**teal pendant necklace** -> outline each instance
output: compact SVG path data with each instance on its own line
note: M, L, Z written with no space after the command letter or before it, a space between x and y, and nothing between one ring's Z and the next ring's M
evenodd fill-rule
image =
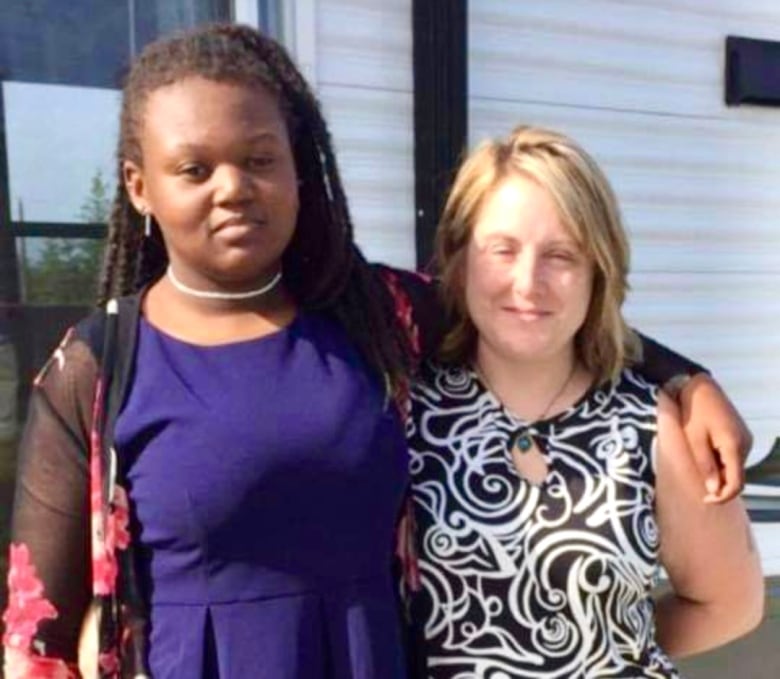
M524 430L518 432L515 436L515 445L522 453L526 453L531 450L533 443L529 430Z
M570 370L565 380L549 401L547 405L538 417L530 421L529 425L516 431L512 437L510 447L514 446L522 453L527 453L533 448L534 442L533 435L531 430L533 423L544 420L549 414L555 404L565 391L571 382L575 374L578 362L574 361ZM503 405L503 401L490 382L487 378L483 370L475 363L474 370L477 375L484 385Z

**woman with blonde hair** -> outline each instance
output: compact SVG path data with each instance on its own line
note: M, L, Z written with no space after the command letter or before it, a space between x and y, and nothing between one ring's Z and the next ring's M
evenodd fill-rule
M412 475L423 588L416 603L424 629L427 674L432 677L676 677L670 657L697 653L742 635L757 625L762 617L763 581L744 506L739 499L723 504L702 499L702 483L683 434L677 407L667 395L630 368L640 358L640 342L620 313L628 286L629 250L614 194L596 162L570 138L541 128L519 127L504 140L485 143L473 152L458 172L436 239L443 297L453 319L438 362L428 364L412 392L411 428ZM651 598L660 564L666 569L673 590L656 601Z

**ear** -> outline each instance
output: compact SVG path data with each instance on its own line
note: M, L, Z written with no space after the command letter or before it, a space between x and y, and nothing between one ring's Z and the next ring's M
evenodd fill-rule
M130 160L125 160L122 164L123 179L129 199L139 214L143 214L149 210L145 188L145 181L142 168L137 164Z

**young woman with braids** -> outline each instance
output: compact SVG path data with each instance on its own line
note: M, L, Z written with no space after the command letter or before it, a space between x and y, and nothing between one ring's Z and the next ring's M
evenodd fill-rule
M395 551L406 566L405 581L414 584L414 561L405 557L409 522L399 518L409 474L401 413L408 378L420 358L437 344L439 312L429 283L416 276L367 264L355 245L348 210L325 122L308 87L280 45L246 27L215 25L148 46L133 65L123 93L118 160L118 188L110 222L100 310L70 330L36 380L21 451L12 532L9 603L4 639L7 677L76 677L80 636L89 677L395 678L405 676L398 611L390 566ZM694 428L722 440L729 478L740 474L740 420L710 380L698 380ZM697 368L658 348L649 362L659 380ZM740 485L726 483L726 495Z

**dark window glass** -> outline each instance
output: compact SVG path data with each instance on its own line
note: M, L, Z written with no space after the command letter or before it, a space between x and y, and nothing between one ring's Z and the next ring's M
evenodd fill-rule
M7 0L0 4L0 79L15 81L100 87L116 87L130 56L137 52L143 45L159 36L175 30L214 20L229 20L231 15L229 0L74 0Z

